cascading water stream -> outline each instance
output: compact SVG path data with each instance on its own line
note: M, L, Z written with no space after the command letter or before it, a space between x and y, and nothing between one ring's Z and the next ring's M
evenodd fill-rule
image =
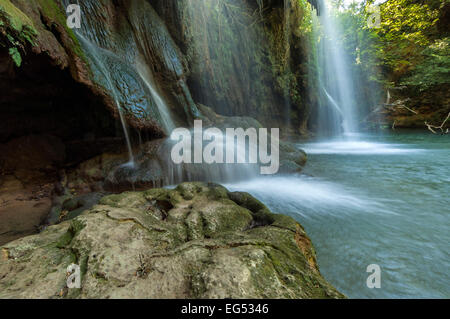
M415 297L424 281L424 269L434 267L432 260L445 260L445 227L437 227L428 230L427 220L434 219L436 225L442 225L446 202L435 199L436 213L425 216L416 207L428 210L430 205L420 200L419 191L428 191L431 198L436 195L445 183L445 177L440 168L447 167L448 157L432 156L442 161L426 174L410 169L429 162L428 155L420 149L410 149L396 140L387 143L365 136L348 138L350 134L358 132L357 87L352 76L349 59L339 42L340 36L339 27L325 0L319 0L321 12L320 23L323 32L318 52L320 87L323 116L320 121L321 128L329 128L332 136L339 138L346 134L346 140L302 145L312 157L309 168L312 174L320 177L304 177L258 178L258 167L254 165L214 164L174 164L170 157L170 150L176 141L168 140L161 147L158 161L162 167L163 185L173 185L185 181L199 180L232 183L227 185L230 190L247 191L261 200L273 210L296 217L307 227L317 248L320 267L324 274L350 296L400 297L406 292ZM228 76L245 79L246 69L220 70L220 65L226 65L224 56L218 53L212 61L210 54L217 45L208 28L200 28L196 45L197 52L209 64L214 79L222 80ZM396 278L383 289L367 290L364 285L367 265L374 262L380 263L387 278ZM207 22L211 20L218 1L195 1L190 2L189 12L200 21ZM218 33L223 42L230 44L232 53L239 48L239 42L233 37L226 38L224 33L233 34L234 30L221 26ZM392 182L391 174L398 174L398 181L408 176L408 183L419 181L411 196L410 190L402 192L403 184ZM285 0L285 48L289 51L289 1ZM434 279L429 290L430 296L440 296L446 285ZM140 73L150 88L155 88L151 76ZM396 160L407 154L406 158L413 159L413 164ZM390 197L394 192L402 201L393 203ZM428 239L436 233L442 238L434 242ZM290 106L288 101L285 107L288 124ZM441 269L436 269L441 278L446 278ZM414 257L426 255L427 259L423 260ZM395 156L396 162L392 166L391 156ZM227 152L228 145L222 145L223 150ZM164 108L164 104L159 104L160 112ZM431 185L424 190L420 185ZM386 103L390 103L390 92ZM350 178L352 171L357 173Z
M153 182L156 186L172 185L187 181L199 181L228 182L256 177L259 165L248 164L175 164L171 157L171 150L176 142L167 138L157 150L153 149L151 154L146 154L144 148L133 155L130 139L123 111L130 110L147 111L144 106L150 106L154 111L147 113L162 126L169 137L176 126L168 106L164 100L164 93L156 78L147 54L148 47L144 44L134 47L132 43L122 39L102 24L88 19L81 29L76 31L76 35L80 42L99 83L108 90L116 104L124 132L130 159L128 164L117 167L110 173L111 181L128 180L134 188L136 181L143 178ZM262 47L251 26L254 21L245 13L235 8L250 12L249 8L239 0L235 0L237 7L231 6L228 0L213 0L209 1L187 1L187 12L192 19L188 27L193 36L192 48L207 66L211 76L221 84L231 76L236 83L243 83L242 100L250 100L252 93L250 87L252 62L249 56ZM136 40L146 44L145 29L135 21L136 13L130 9L130 22L133 26L133 34ZM243 48L238 36L243 32L247 41L245 45L247 54L240 67L233 67L234 57L229 53L240 52ZM82 4L84 10L94 16L99 15L101 7L95 2L87 2ZM222 19L233 21L237 18L239 22L232 25L222 24ZM217 55L214 50L219 39L221 47ZM232 146L222 144L223 151L227 153ZM233 150L238 154L246 154L247 149ZM206 94L209 86L201 87L201 92ZM203 28L203 24L213 26L213 30ZM147 99L154 103L139 103ZM136 97L139 88L143 94ZM220 36L218 40L214 35L214 31ZM242 30L242 24L250 26ZM289 41L285 47L289 52ZM69 5L68 1L64 0L64 4ZM226 12L226 19L221 15ZM241 109L242 114L248 110ZM287 9L287 17L289 21L289 13ZM124 35L130 36L124 30ZM287 33L286 40L290 39ZM212 102L210 106L216 106Z
M344 114L341 109L337 103L331 96L323 86L322 88L323 90L328 99L331 104L339 113L343 118Z
M333 13L334 9L327 0L319 0L319 6L321 10L319 18L314 28L322 30L318 47L318 66L319 84L324 92L326 98L321 100L321 106L319 112L319 133L328 132L334 137L345 135L349 135L358 132L358 112L356 102L355 85L350 68L350 62L340 42L341 37L339 25L336 20Z
M169 110L166 104L160 94L158 93L152 73L146 63L144 58L142 56L138 56L136 60L136 67L139 75L147 87L153 100L155 103L161 116L161 121L165 131L168 136L175 129L175 125L173 121Z
M118 99L118 95L117 91L114 86L109 71L106 67L101 58L98 52L102 49L96 47L80 33L76 33L78 39L80 39L83 44L88 51L90 55L97 65L99 70L104 76L108 84L108 88L112 93L118 112L125 138L129 155L129 161L126 165L134 166L134 157L130 139L129 134L128 128ZM103 54L108 54L105 49Z
M157 152L165 173L164 182L165 185L175 185L187 181L203 181L223 183L254 179L255 177L259 176L260 164L244 163L237 164L233 163L203 163L199 164L193 163L189 163L175 164L171 158L171 149L178 141L167 139ZM223 154L234 153L237 162L244 162L251 148L258 147L252 144L246 143L246 145L232 144L227 144L225 137L217 136L214 139L218 142L218 147L222 150ZM201 146L206 148L207 142L203 142ZM191 130L191 134L194 135L194 130ZM191 145L194 145L194 140L192 140Z
M150 64L155 62L146 55L146 48L142 47L136 43L147 43L146 33L136 23L120 30L113 30L108 22L115 18L108 15L103 15L103 5L95 1L78 2L85 16L81 28L74 31L90 64L90 68L95 82L106 89L116 104L118 117L121 123L129 155L129 162L127 166L134 167L137 154L133 154L129 131L124 111L129 113L132 118L139 121L151 119L169 135L175 127L171 113L164 99L161 88L156 82ZM131 9L135 8L130 6L130 23L140 21L135 17L136 12ZM175 67L177 60L176 54L170 58ZM66 8L71 3L67 0L61 0ZM161 25L155 22L155 26Z
M129 169L130 174L155 176L158 171L162 179L155 186L173 185L181 182L199 180L232 183L225 186L231 190L249 192L266 204L274 211L291 215L305 225L316 247L321 269L328 279L350 297L417 297L424 289L430 297L447 297L446 275L448 233L445 213L449 203L442 194L447 194L449 183L445 169L449 166L448 145L432 150L432 156L420 148L404 146L404 137L397 137L389 143L365 136L359 140L351 139L301 145L311 156L306 172L318 177L293 176L258 178L258 165L211 164L174 164L169 153L175 141L168 139L163 144L152 162ZM359 131L355 81L351 77L350 62L339 42L340 36L339 27L326 0L319 0L320 18L316 25L322 32L318 49L320 110L319 131L327 131L336 139ZM222 17L215 10L218 6L232 1L206 1L190 0L188 8L192 24L196 52L206 64L214 80L223 81L232 76L246 83L248 71L244 62L241 68L228 69L224 53L234 53L242 49L242 43L234 36L235 32L227 23L216 30L205 28L212 19ZM162 116L162 123L167 131L173 126L169 110L164 102L147 64L138 58L135 62L139 75L145 83ZM104 58L110 54L84 38L83 42L111 88L120 114L131 157L133 159L125 122L121 113L120 102ZM365 289L366 267L375 261L383 267L383 276L391 282L382 289ZM289 50L290 16L289 1L285 0L285 49ZM212 55L218 43L214 38L230 45L228 49ZM290 106L287 100L285 107L288 124ZM412 138L412 143L423 143L423 137ZM245 90L244 100L252 94L251 90ZM245 154L246 149L234 150L237 154ZM222 149L227 153L229 145L222 145ZM392 100L388 90L387 105ZM430 268L435 275L429 278ZM423 192L429 200L423 201Z

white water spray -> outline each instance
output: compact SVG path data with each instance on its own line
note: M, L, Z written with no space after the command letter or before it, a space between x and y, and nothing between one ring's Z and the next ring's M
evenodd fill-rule
M175 129L175 125L173 121L169 110L166 103L158 92L156 86L153 75L145 61L142 56L138 56L136 60L136 68L141 78L147 87L149 91L151 96L157 107L160 115L162 124L167 135L169 135Z
M321 10L318 23L316 20L316 31L319 27L322 32L318 46L319 83L326 96L322 99L319 114L319 132L328 132L333 136L350 135L358 132L358 111L356 103L355 84L351 74L350 63L340 42L341 36L340 28L334 16L333 8L330 4L328 0L319 0L319 6Z

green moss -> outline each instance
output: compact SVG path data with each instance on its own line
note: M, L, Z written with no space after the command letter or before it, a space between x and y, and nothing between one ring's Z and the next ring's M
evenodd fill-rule
M73 288L75 289L69 289L67 296L66 295L65 299L76 299L80 298L82 289Z
M56 244L56 247L59 248L63 248L70 244L73 238L73 234L69 231L68 231L62 235L58 240Z
M10 55L17 67L20 67L22 63L22 57L20 52L24 50L24 46L28 44L34 45L34 39L37 34L32 21L20 10L16 7L8 0L0 0L0 46L8 48L8 51Z
M8 24L14 29L17 31L21 31L25 26L29 26L34 27L32 22L31 19L20 10L11 3L10 0L0 0L0 12L6 13L8 16L8 22L5 23Z
M73 231L74 237L85 227L85 223L82 221L78 219L76 219L71 222L71 227L69 228Z
M85 225L81 220L75 219L71 221L71 224L69 228L66 233L65 233L60 237L56 243L56 247L59 248L67 248L67 246L71 243L73 239L85 226Z
M207 197L212 200L228 199L228 190L224 187L220 185L211 183L208 184L209 190L208 188L208 193Z
M99 204L104 205L108 205L114 207L121 208L125 207L136 208L142 207L143 205L147 204L147 200L143 192L123 192L125 193L109 195L102 198L99 202Z
M84 276L87 272L89 259L89 255L84 255L81 257L80 264L80 268L81 276L84 277Z
M74 54L81 58L85 63L89 63L85 55L80 43L73 30L67 26L67 17L63 10L58 3L54 0L37 0L44 15L55 23L59 24L60 26L64 27L67 33L71 39L72 44L70 48Z
M288 229L293 230L291 231L296 231L296 227L297 223L291 217L281 214L273 214L274 221L272 224L272 226Z
M213 210L206 207L201 215L202 219L202 229L203 233L206 238L215 238L218 236L222 237L225 233L230 232L235 235L236 232L243 231L249 226L253 219L250 211L231 202L231 205L222 205L215 207Z
M15 63L17 67L20 67L22 62L22 59L20 54L17 48L15 47L11 48L9 48L9 53Z
M237 204L251 211L253 219L256 225L260 226L273 224L275 215L271 213L269 209L262 203L249 194L242 192L233 192L228 194L229 198Z
M205 188L205 183L194 182L192 183L183 183L177 186L175 190L180 194L182 198L186 200L190 200L194 198L195 195L199 193Z

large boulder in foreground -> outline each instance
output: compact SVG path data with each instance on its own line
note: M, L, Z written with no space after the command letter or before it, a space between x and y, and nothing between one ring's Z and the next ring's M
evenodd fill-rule
M40 234L20 239L2 247L0 256L0 298L339 298L344 297L321 276L311 242L301 226L291 218L283 215L272 214L264 205L246 193L231 193L217 184L185 183L172 190L164 189L153 189L142 192L131 192L104 197L99 204L73 220L50 227ZM67 289L67 268L72 262L81 266L82 281L80 289Z

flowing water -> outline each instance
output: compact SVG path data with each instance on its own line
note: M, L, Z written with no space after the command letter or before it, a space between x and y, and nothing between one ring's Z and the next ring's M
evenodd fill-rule
M158 151L158 156L163 164L164 180L164 185L173 185L181 183L185 181L204 181L222 183L252 179L259 175L260 168L258 163L253 164L248 161L249 157L250 147L256 154L257 150L256 145L247 143L244 145L237 143L231 145L226 142L226 138L221 134L210 134L207 142L204 141L196 147L206 148L214 138L217 148L221 150L223 156L219 163L213 163L209 164L203 163L187 163L175 164L171 156L171 151L175 144L180 142L177 140L167 139ZM226 163L225 159L228 153L233 153L236 163ZM191 146L195 146L195 137L190 142ZM195 129L190 131L192 137L195 133ZM201 136L202 132L196 132Z
M333 9L327 0L319 0L321 11L318 21L314 18L316 34L320 40L317 49L319 85L325 94L319 101L319 114L318 125L319 132L328 134L334 136L356 132L358 131L358 119L355 90L356 86L352 77L348 56L345 52L340 41L342 37L339 26L333 13Z
M449 219L450 209L450 141L448 136L438 136L427 133L400 132L382 136L362 135L359 140L367 141L341 140L300 144L310 155L305 172L311 176L259 179L226 185L229 189L249 192L269 206L273 211L290 215L302 223L315 246L321 271L324 277L350 298L388 298L425 297L450 298L450 276L448 272L450 265L450 223ZM378 264L381 268L381 289L369 289L366 285L366 267L371 264Z
M132 149L131 142L129 135L128 126L125 119L123 112L118 99L119 94L113 83L110 72L110 68L106 66L105 56L112 56L111 53L95 46L80 33L76 33L77 37L85 47L86 52L89 52L92 62L96 64L98 69L101 71L105 79L109 89L112 94L117 108L125 139L129 156L129 162L126 164L132 166L134 165L134 157Z
M450 294L450 276L447 271L450 265L449 245L450 239L449 207L450 179L450 146L448 137L416 132L397 132L387 135L358 134L358 109L363 107L356 102L357 87L350 71L350 63L340 43L340 31L327 0L320 0L321 13L316 25L321 36L317 51L319 82L321 98L318 123L319 134L333 137L298 145L309 153L309 162L305 170L306 175L255 179L226 185L231 190L247 191L268 205L273 211L290 215L304 225L316 248L319 265L324 276L343 293L352 298L390 298L425 297L448 298ZM369 274L365 271L371 263L381 266L381 289L369 289L366 282Z
M321 4L320 27L323 33L318 48L318 71L322 97L319 114L319 133L330 133L335 138L298 145L309 153L309 161L303 176L256 177L257 167L241 165L210 165L194 164L187 166L174 165L168 157L174 142L169 140L163 145L168 185L188 180L202 180L209 179L227 182L228 189L247 191L262 201L274 211L292 216L304 225L315 246L321 271L324 277L349 297L436 297L441 298L450 297L449 255L448 244L450 240L449 208L450 178L448 171L450 164L449 136L434 136L429 133L396 133L380 136L358 134L358 106L355 97L355 84L349 70L349 62L339 42L339 29L324 0L319 0ZM206 2L189 1L188 11L193 22L191 26L195 47L214 79L220 82L232 76L247 84L251 82L247 67L228 69L230 53L243 49L233 29L226 24L222 25L221 7L228 4L222 1ZM126 126L107 61L114 58L110 52L92 44L90 40L78 35L92 62L102 71L106 86L113 92L122 122L132 164L133 156ZM134 62L139 70L139 74L158 110L166 132L174 128L170 113L145 62L138 57ZM382 271L381 289L369 289L366 285L366 267L371 264L379 264ZM289 49L289 1L285 0L285 24L286 50ZM215 53L215 31L225 47ZM212 18L218 21L218 29L204 28ZM247 52L256 52L254 41L246 41ZM241 100L252 100L252 91L248 88ZM288 102L285 107L288 126L290 106ZM245 15L232 16L246 21ZM247 31L250 40L254 33ZM250 110L238 110L246 114Z
M161 116L161 123L166 133L169 135L176 127L172 119L172 117L168 107L166 103L157 90L157 86L154 79L153 75L145 61L144 57L139 56L136 60L136 65L138 73L147 87L153 100L155 103Z

